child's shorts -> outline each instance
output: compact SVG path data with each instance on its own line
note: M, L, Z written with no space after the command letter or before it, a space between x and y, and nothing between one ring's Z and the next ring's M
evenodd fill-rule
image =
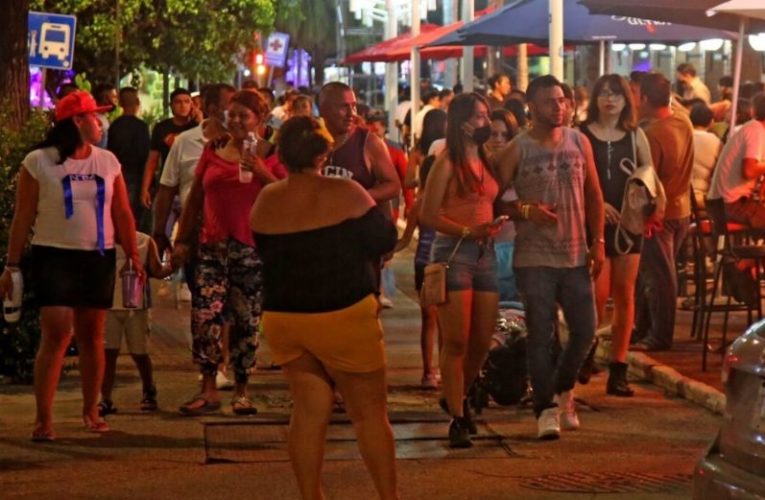
M137 310L109 310L106 317L105 336L105 349L120 350L124 334L129 353L136 355L143 355L148 353L147 346L147 340L150 333L149 316L149 309L141 309Z

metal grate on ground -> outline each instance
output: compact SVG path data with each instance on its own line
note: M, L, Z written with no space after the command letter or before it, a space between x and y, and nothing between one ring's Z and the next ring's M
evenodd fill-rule
M520 485L525 488L535 490L563 493L605 494L612 493L664 493L679 489L687 486L693 477L688 474L662 474L631 472L575 472L569 473L552 474L530 478L520 478Z
M287 441L288 415L257 416L246 420L238 419L203 421L206 463L233 462L273 462L288 461ZM448 447L448 420L442 415L409 413L405 414L390 414L395 439L398 459L453 459L480 458L495 459L516 456L503 437L484 424L478 423L479 434L473 438L474 445L471 449L453 450ZM347 418L333 418L327 432L327 444L325 450L325 461L361 460L353 427Z

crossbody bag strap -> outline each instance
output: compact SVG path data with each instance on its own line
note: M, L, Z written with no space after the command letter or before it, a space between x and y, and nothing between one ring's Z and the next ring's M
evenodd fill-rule
M465 237L461 237L457 243L456 244L454 249L449 256L445 264L448 267L452 261Z
M636 139L637 135L634 130L631 132L632 140L632 147L633 159L636 169L639 165L637 153Z

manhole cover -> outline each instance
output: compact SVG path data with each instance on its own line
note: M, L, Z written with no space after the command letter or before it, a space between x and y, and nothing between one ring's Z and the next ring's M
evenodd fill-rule
M250 420L204 421L205 462L271 462L288 461L287 442L288 420L286 416L265 419L256 417ZM442 416L404 417L391 415L398 459L477 458L507 458L515 455L501 435L494 433L488 426L479 424L479 435L474 437L474 447L464 450L449 450L447 437L448 423ZM346 418L334 419L328 428L325 461L361 460L353 428Z
M528 489L567 493L661 493L687 486L691 479L691 475L685 474L661 474L630 472L601 472L599 473L575 473L553 474L530 478L521 478L520 485Z

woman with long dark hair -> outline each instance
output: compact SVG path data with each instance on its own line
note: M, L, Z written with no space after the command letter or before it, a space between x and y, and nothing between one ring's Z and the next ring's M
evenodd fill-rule
M58 102L55 113L55 124L43 142L35 147L23 161L18 181L15 211L11 228L5 269L0 277L0 297L10 296L13 290L12 274L20 271L21 259L30 231L34 227L30 257L30 284L40 307L41 341L35 361L34 380L37 411L32 440L49 441L54 439L52 407L65 353L73 332L77 341L83 397L82 417L86 432L108 432L110 427L98 414L98 398L104 371L104 330L106 311L111 308L115 276L115 240L119 240L128 258L126 263L143 275L143 268L137 252L135 226L120 165L112 153L93 145L101 140L102 131L97 114L111 107L98 107L90 93L76 90Z
M410 151L409 164L404 182L404 188L423 187L420 177L420 170L426 158L430 155L437 155L444 147L437 144L442 143L446 133L447 113L440 109L432 109L426 113L423 122L422 135L418 140L416 146Z
M599 325L603 323L605 303L609 296L613 296L614 306L611 329L612 345L607 394L625 397L634 395L626 380L627 367L626 360L631 332L634 324L635 308L634 293L642 244L641 235L626 234L618 230L625 185L632 170L639 166L651 163L650 147L642 130L636 126L636 112L628 82L619 75L611 74L600 77L594 85L586 120L580 128L592 144L600 184L605 202L605 241L606 261L596 281L596 307Z
M424 155L423 160L419 167L418 177L420 186L418 190L416 200L407 219L407 224L403 235L396 247L396 251L401 250L409 245L415 229L418 228L418 237L415 255L415 291L420 292L423 284L425 267L430 261L431 248L436 231L421 223L422 197L427 177L439 151L432 152L435 143L444 142L446 130L447 113L439 109L433 109L426 114L423 125L423 136L417 147L420 155ZM440 381L440 372L433 368L433 351L437 338L439 347L441 345L436 310L435 306L421 306L421 335L420 340L423 369L421 384L424 389L436 389Z
M515 235L515 225L511 222L507 222L495 237L495 250L497 262L497 272L499 293L501 302L519 301L520 297L516 286L512 264ZM500 108L492 110L490 117L491 135L485 146L489 154L494 155L507 146L512 139L520 133L520 128L514 114L506 109ZM509 202L517 199L514 189L509 189L501 195L502 201Z
M449 107L447 123L446 152L438 157L430 173L423 200L422 222L437 232L432 251L432 262L446 262L455 253L447 271L447 302L438 306L438 315L443 343L440 359L444 394L442 406L453 417L449 431L450 447L468 447L472 445L469 434L477 432L469 414L466 396L483 363L489 347L498 308L498 290L493 238L502 225L493 220L493 205L499 191L499 186L482 147L491 134L488 102L478 93L457 95Z

